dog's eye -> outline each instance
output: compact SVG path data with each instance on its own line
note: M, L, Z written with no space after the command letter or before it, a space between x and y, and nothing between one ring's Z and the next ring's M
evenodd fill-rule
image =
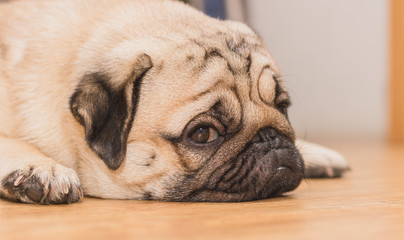
M287 116L287 110L290 105L290 102L286 101L284 102L282 102L276 105L277 110L283 114L283 115Z
M286 115L287 113L287 106L283 104L281 104L277 106L277 108L282 114Z
M211 127L207 127L203 126L204 127L199 127L194 131L191 133L190 137L194 142L203 144L215 141L218 137L219 136L218 132L215 128Z

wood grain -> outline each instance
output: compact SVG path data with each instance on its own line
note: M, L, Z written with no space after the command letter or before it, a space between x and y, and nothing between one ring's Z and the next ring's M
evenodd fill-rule
M404 142L404 1L400 0L391 0L391 66L390 97L390 140L393 142Z
M268 200L239 203L175 203L144 201L124 201L87 198L77 204L50 206L29 205L13 203L0 199L0 240L17 239L158 239L304 239L404 239L404 146L391 146L380 144L368 144L366 145L333 145L349 159L353 170L342 179L313 179L304 181L299 188L283 197Z

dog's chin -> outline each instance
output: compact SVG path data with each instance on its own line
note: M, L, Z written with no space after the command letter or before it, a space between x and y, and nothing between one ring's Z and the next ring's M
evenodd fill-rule
M295 189L300 183L303 176L304 167L302 158L291 139L285 136L280 134L272 128L265 128L260 130L250 143L234 158L223 163L213 171L203 184L197 183L196 177L194 181L188 178L181 187L183 192L185 186L190 189L194 186L201 186L189 192L179 201L189 201L232 202L247 201L270 198ZM204 171L203 167L200 171Z

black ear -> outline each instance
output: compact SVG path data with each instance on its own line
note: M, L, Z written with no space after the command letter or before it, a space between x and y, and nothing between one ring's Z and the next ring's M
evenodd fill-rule
M109 168L115 170L119 168L125 158L128 136L136 110L141 83L144 75L152 66L151 60L149 56L145 54L138 58L132 73L128 79L124 79L121 87L112 84L111 80L112 76L108 76L108 74L94 73L88 74L83 77L70 100L70 109L74 116L84 127L86 140L89 146L105 163ZM131 92L131 97L129 96L128 92Z

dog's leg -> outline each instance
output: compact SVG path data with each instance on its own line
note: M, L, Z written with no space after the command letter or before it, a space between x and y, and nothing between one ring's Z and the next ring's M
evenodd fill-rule
M307 142L301 140L297 140L296 145L302 155L305 165L305 177L340 177L345 171L349 170L349 166L347 161L342 155L335 151L319 145Z
M52 159L46 156L35 147L26 142L5 137L0 135L0 195L5 198L15 201L19 201L27 203L38 203L42 204L57 203L69 203L78 201L83 195L79 179L76 172L57 163Z

